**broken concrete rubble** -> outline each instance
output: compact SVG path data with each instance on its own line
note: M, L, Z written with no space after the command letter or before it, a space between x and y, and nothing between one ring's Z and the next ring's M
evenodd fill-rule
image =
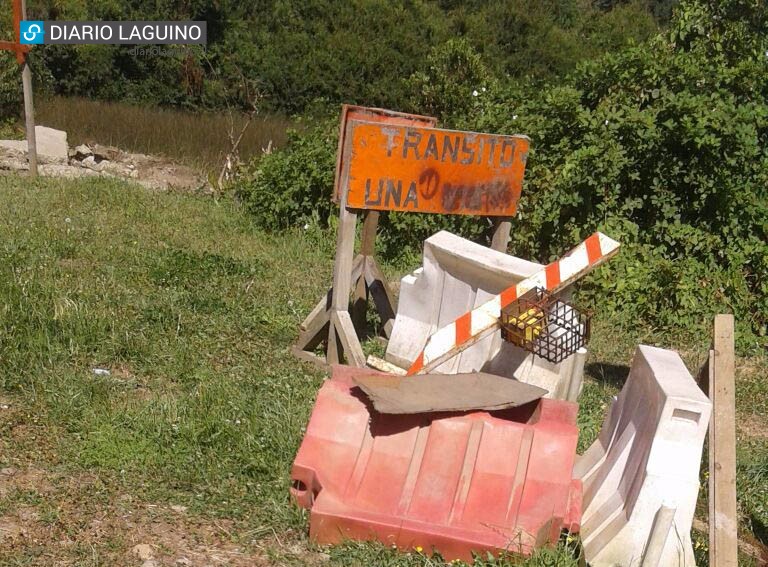
M67 136L66 132L43 126L36 126L35 131L38 159L39 164L67 165L68 161L68 153ZM27 150L27 144L26 140L0 140L0 147L12 150L26 156Z
M210 190L210 186L203 175L189 167L171 163L167 160L159 157L127 153L115 147L96 144L81 144L70 150L66 144L66 133L42 126L36 126L40 175L51 177L74 178L97 176L131 180L151 189L175 189ZM0 170L20 172L28 171L26 140L0 140Z

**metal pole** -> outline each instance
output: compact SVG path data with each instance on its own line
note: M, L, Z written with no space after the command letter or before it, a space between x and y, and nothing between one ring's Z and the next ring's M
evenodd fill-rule
M28 147L29 174L32 178L37 177L38 173L37 152L36 143L32 79L31 71L28 60L29 53L24 54L24 62L22 72L23 93L24 99L25 119ZM22 10L22 19L26 21L26 1L22 0L21 4Z

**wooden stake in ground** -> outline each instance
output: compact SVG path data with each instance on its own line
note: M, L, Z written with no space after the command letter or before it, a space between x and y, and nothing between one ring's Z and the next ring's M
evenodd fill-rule
M736 567L738 562L736 479L735 391L734 317L729 314L721 314L716 316L714 324L714 339L709 364L709 395L713 405L712 417L709 428L709 566L714 567Z
M26 9L25 0L12 0L14 35L14 42L0 41L0 49L14 51L17 61L22 67L22 78L28 149L29 171L31 177L36 177L38 173L33 99L32 90L32 77L28 62L29 45L21 45L20 40L20 20L26 20Z
M22 71L22 79L24 102L26 131L27 135L29 168L29 173L31 177L37 177L38 171L34 109L32 83L32 76L29 64L29 53L24 53L24 59ZM26 0L20 0L21 6L21 19L26 21Z

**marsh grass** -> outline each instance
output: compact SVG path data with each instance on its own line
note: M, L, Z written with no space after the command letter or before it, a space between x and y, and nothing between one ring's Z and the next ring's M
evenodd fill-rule
M91 142L116 146L127 151L164 156L190 164L210 172L217 172L230 148L229 133L232 122L236 137L246 119L243 114L234 114L232 120L227 112L198 113L115 102L104 102L72 97L46 97L36 101L36 123L67 131L70 146ZM279 147L284 143L291 121L282 116L263 114L253 119L240 145L240 156L244 161L261 154L267 146Z

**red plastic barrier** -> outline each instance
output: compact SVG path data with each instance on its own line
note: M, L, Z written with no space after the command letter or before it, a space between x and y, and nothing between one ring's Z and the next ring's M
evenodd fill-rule
M581 514L581 483L571 478L577 445L576 404L548 399L505 411L411 415L379 415L351 380L355 374L371 372L364 369L335 366L332 379L325 382L320 391L305 436L292 469L292 495L299 505L311 509L310 534L319 544L338 543L346 539L377 540L403 549L420 547L427 551L438 550L445 559L472 560L472 551L530 553L533 548L557 541L562 528L578 533Z

